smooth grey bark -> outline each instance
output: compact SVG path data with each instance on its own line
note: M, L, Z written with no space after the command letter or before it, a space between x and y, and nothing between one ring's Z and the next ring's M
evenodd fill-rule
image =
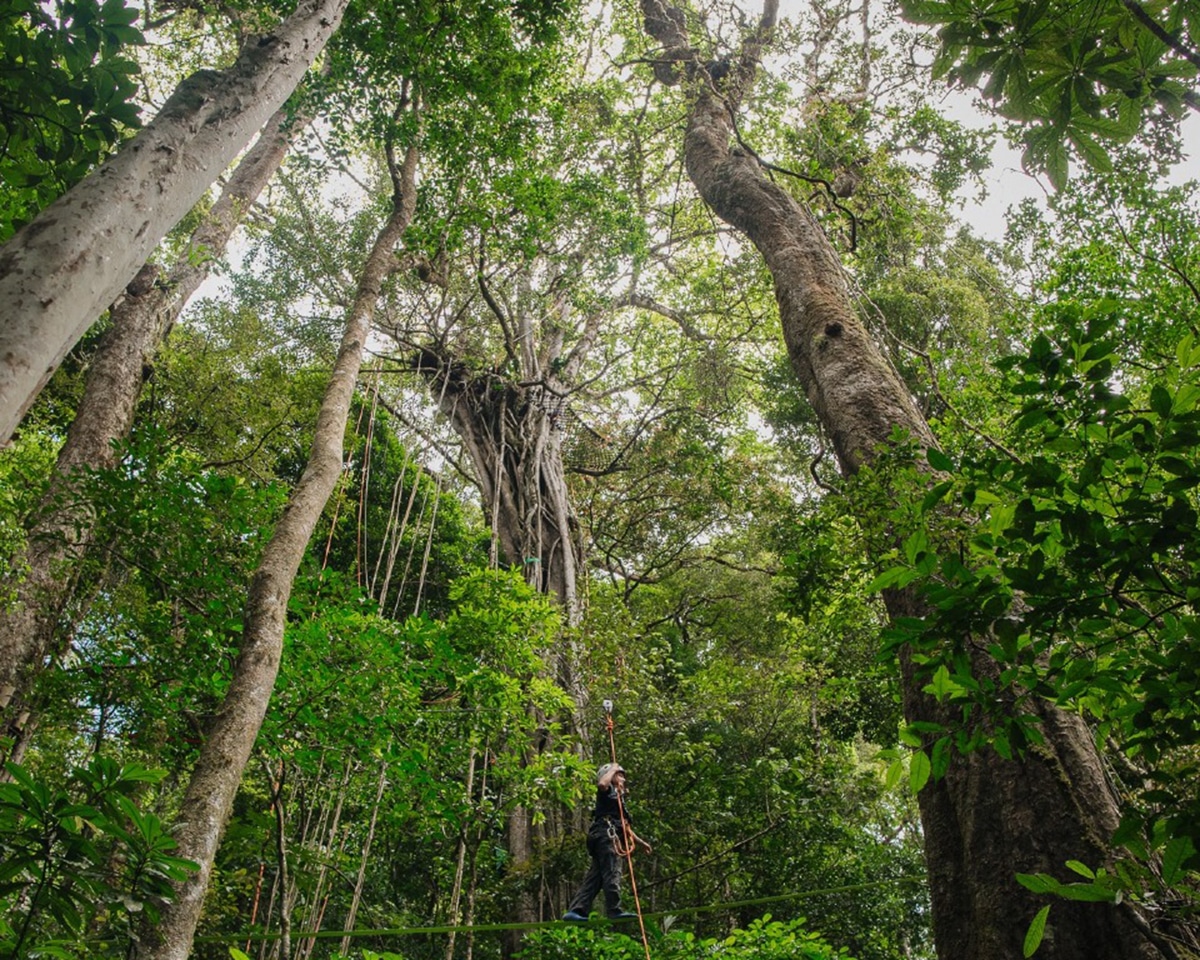
M686 170L708 206L753 242L772 274L787 350L802 388L833 443L842 469L850 474L869 461L899 427L925 446L934 446L932 434L897 374L872 340L854 310L839 259L814 216L785 190L767 178L755 156L738 146L732 118L753 81L760 50L774 23L778 0L768 0L762 23L719 88L688 44L682 11L655 0L640 0L647 32L666 49L654 71L667 84L689 75L693 81L684 143ZM1118 821L1118 808L1089 729L1081 718L1042 702L1035 705L1047 743L1020 761L1006 761L990 750L955 757L946 777L929 783L919 794L938 955L949 960L985 960L1021 956L1025 930L1042 903L1015 881L1015 872L1060 874L1068 859L1097 865L1109 859L1108 841ZM1055 903L1039 956L1052 960L1125 960L1177 956L1171 943L1154 935L1136 905ZM902 664L903 699L907 719L954 723L922 688L923 684L907 661ZM913 593L894 590L885 596L890 616L919 616L924 611ZM972 647L974 669L981 677L997 672L983 643Z
M0 248L0 301L6 308L0 323L0 444L7 443L22 417L69 349L137 274L161 239L183 217L292 92L338 25L349 0L305 0L274 32L248 42L233 65L222 71L202 70L183 81L152 122L108 160L43 211Z
M128 435L147 372L151 369L155 354L190 298L210 274L213 263L223 255L231 236L283 160L308 117L291 119L282 107L268 121L252 149L240 161L215 204L192 233L185 251L164 277L156 264L146 264L110 310L110 326L92 358L80 403L56 462L50 488L26 534L29 545L14 601L0 612L0 718L12 697L21 702L36 671L65 646L70 625L60 622L71 598L76 567L93 542L93 519L90 505L73 495L72 476L81 468L105 468L113 465L114 443Z
M343 469L344 435L366 342L384 280L400 266L394 252L414 213L416 198L415 181L418 153L415 145L408 149L401 167L391 163L394 189L392 210L363 267L327 390L320 405L309 459L267 544L248 591L241 646L228 691L208 731L187 787L176 824L177 855L195 861L200 869L179 887L176 899L164 906L159 924L148 930L141 953L152 960L184 960L189 954L220 840L273 691L281 658L288 603L295 577L314 529Z

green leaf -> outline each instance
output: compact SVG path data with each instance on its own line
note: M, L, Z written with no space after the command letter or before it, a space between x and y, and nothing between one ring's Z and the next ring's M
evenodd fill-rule
M1056 893L1060 885L1055 879L1046 874L1037 874L1033 875L1018 873L1015 878L1020 884L1036 894Z
M1059 886L1058 895L1070 900L1082 902L1113 902L1116 898L1116 892L1098 883L1072 883Z
M1023 956L1028 959L1037 951L1043 939L1050 906L1046 905L1040 909L1031 922L1024 939L1023 950Z
M1170 417L1172 406L1172 399L1170 393L1160 384L1154 384L1151 389L1150 398L1150 404L1151 408L1161 419L1165 420Z
M1078 129L1073 129L1070 135L1070 139L1084 161L1096 171L1102 173L1110 173L1113 169L1113 163L1107 151L1094 139L1089 135Z
M912 754L910 761L909 778L910 791L916 795L927 783L933 769L929 758L924 751L917 751Z
M1069 174L1069 159L1067 151L1062 141L1056 141L1049 146L1045 159L1045 169L1054 189L1060 191L1064 189L1067 183Z
M870 593L875 593L894 585L909 572L907 567L893 567L884 571L876 577L868 585L866 590Z
M1196 474L1196 467L1189 459L1172 454L1162 454L1155 460L1158 466L1177 477L1190 477Z
M949 671L945 664L941 664L935 672L932 681L923 688L924 692L930 693L941 703L947 696L951 696L962 692L962 687L950 679Z
M929 447L926 451L927 462L936 470L944 472L952 472L954 468L951 459L944 453L935 447Z
M1183 875L1185 862L1196 852L1191 838L1187 836L1180 836L1174 838L1167 843L1163 853L1162 872L1164 884L1174 885Z
M953 486L953 481L947 480L936 485L928 491L922 501L921 508L921 513L926 513L939 503Z
M1180 386L1173 399L1172 408L1172 414L1181 414L1188 413L1195 409L1200 400L1200 386L1188 383Z
M1195 344L1195 338L1193 334L1189 332L1179 341L1176 347L1176 358L1178 365L1182 368L1186 368L1192 365L1192 355Z

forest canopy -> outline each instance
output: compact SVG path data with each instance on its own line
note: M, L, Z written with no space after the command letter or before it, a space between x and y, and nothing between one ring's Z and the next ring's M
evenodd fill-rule
M17 958L564 959L1188 958L1200 955L1200 756L1200 187L1177 176L1200 73L1196 4L822 0L786 5L518 0L307 0L292 4L0 0L0 442L0 955ZM1018 142L1047 199L1010 207L1002 241L963 223L964 199L983 194L994 141ZM619 913L564 921L597 845L625 857ZM595 834L610 762L625 768L620 804L645 844ZM966 125L944 106L949 89L975 91L984 122Z

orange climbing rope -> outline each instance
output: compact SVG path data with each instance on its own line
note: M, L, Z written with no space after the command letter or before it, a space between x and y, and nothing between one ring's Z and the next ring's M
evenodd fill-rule
M630 824L626 817L621 793L618 789L617 798L622 828L622 843L616 844L618 854L625 857L628 865L631 886L642 940L645 952L646 960L651 960L650 949L633 866L633 843ZM617 765L612 707L612 702L605 700L604 705L606 713L606 727L609 735L612 764Z

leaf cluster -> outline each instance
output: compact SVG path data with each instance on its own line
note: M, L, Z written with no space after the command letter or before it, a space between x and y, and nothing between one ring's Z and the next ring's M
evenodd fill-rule
M86 517L95 523L95 549L79 573L81 588L77 602L87 611L78 618L72 646L58 669L42 674L36 699L47 721L88 733L94 746L117 739L175 767L194 751L204 719L214 708L226 685L240 629L245 585L285 494L281 484L254 484L206 466L195 455L169 443L159 430L141 429L121 448L118 462L110 469L81 471L61 495L75 517Z
M123 765L98 754L86 766L75 768L61 785L15 763L5 765L10 781L0 784L0 950L12 958L45 956L67 959L87 955L81 937L101 924L127 936L138 915L144 912L155 920L159 904L173 896L173 884L185 879L196 865L171 854L175 845L157 816L143 809L138 800L148 786L160 782L166 772L133 763Z
M819 934L808 929L803 919L782 922L773 920L768 913L724 938L699 938L690 932L668 930L665 934L650 924L646 931L651 934L650 955L654 960L692 960L696 958L718 958L736 960L850 960L847 949L833 947ZM628 936L587 927L569 926L532 931L518 956L522 960L634 960L645 955L642 943Z
M456 846L462 839L478 869L481 915L498 909L491 899L516 879L501 856L506 822L516 809L546 810L574 802L581 777L571 736L554 718L568 713L563 692L547 679L544 655L561 629L558 612L514 571L474 570L452 585L445 617L386 618L349 578L330 570L301 578L293 596L278 687L258 747L274 783L249 775L218 865L228 878L209 911L217 924L240 930L246 921L238 905L253 896L255 877L244 865L259 855L264 832L276 829L268 812L277 803L285 812L291 869L297 885L296 911L325 911L318 877L327 869L355 873L373 818L375 854L366 865L364 907L368 925L393 926L429 920L430 890L441 891L453 882ZM347 841L333 849L298 826L329 815L332 795L341 811ZM338 890L327 902L330 925L346 912L349 891ZM385 778L385 800L376 807L379 779Z
M1061 0L914 0L901 4L906 16L914 22L939 26L940 49L932 67L935 75L969 87L978 87L1003 115L1022 125L1026 168L1045 171L1056 189L1066 185L1070 152L1101 173L1112 169L1110 147L1130 140L1158 117L1176 121L1188 107L1197 106L1195 83L1200 70L1200 54L1194 39L1199 34L1197 8L1188 2L1142 4L1139 0L1108 0L1085 4Z
M2 0L0 11L0 176L7 188L0 195L0 242L6 239L22 224L80 179L140 124L138 105L134 103L140 66L127 57L127 48L144 43L141 31L135 26L140 11L118 0L72 0L49 7L30 0Z
M1118 344L1123 319L1119 303L1104 300L1086 307L1068 302L1047 307L1042 320L1053 316L1055 335L1038 334L1026 353L1001 361L1005 389L1018 405L1013 424L1023 455L1019 458L994 456L953 461L932 451L928 463L944 475L914 507L916 521L874 587L917 586L931 613L926 619L897 622L891 641L909 645L927 673L926 693L962 708L961 727L948 732L932 726L909 731L912 746L924 749L926 736L940 736L913 787L945 772L953 749L991 748L1009 758L1042 741L1036 717L1019 705L1035 697L1084 712L1131 766L1123 822L1116 839L1142 860L1155 848L1194 851L1200 834L1200 815L1191 786L1197 767L1200 622L1194 608L1200 596L1200 521L1194 493L1200 482L1200 349L1191 333L1180 339L1173 357L1136 393L1119 390ZM981 637L1000 671L993 677L976 675L964 646ZM1191 852L1180 863L1192 870L1199 866ZM1018 710L996 710L997 703L1016 703Z

